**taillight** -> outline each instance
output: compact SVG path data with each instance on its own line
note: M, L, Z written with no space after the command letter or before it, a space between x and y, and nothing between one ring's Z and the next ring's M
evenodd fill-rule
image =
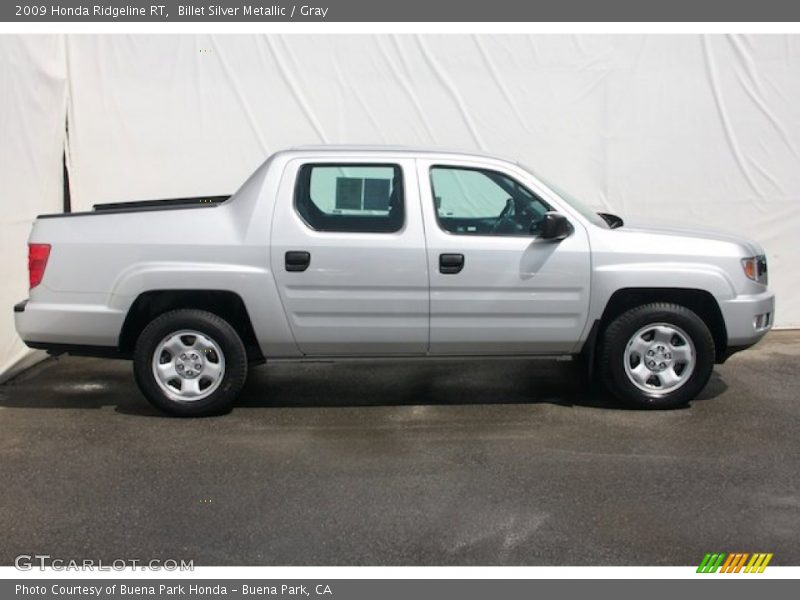
M29 248L28 264L29 270L29 279L30 289L32 289L41 283L45 270L51 248L50 244L36 244L30 243Z

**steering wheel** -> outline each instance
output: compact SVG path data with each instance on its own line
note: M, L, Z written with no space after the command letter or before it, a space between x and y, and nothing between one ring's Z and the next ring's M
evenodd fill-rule
M512 198L508 198L505 206L501 212L498 216L492 229L492 233L495 233L499 230L500 226L506 222L513 211L515 207L515 205Z

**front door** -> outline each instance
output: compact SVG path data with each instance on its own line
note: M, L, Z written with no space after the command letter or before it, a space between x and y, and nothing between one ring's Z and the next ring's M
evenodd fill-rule
M428 279L425 243L414 160L406 158L375 160L374 156L361 160L290 160L284 173L276 203L272 227L271 264L299 351L309 355L405 355L424 354L428 347Z
M537 237L537 223L547 211L557 208L532 191L532 185L521 183L520 173L511 173L496 164L466 163L451 164L419 159L418 169L428 248L427 253L431 291L430 354L547 354L573 351L586 323L589 302L590 254L587 234L583 225L573 218L571 235L558 243Z

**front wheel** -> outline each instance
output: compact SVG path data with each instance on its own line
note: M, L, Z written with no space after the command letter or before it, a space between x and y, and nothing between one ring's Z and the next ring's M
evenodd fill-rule
M712 372L715 354L714 340L707 326L697 314L685 307L669 303L653 303L634 308L617 317L604 331L598 361L598 368L605 385L613 394L635 407L661 409L674 408L688 403L706 386Z
M210 312L191 309L182 309L166 313L153 320L140 334L134 352L134 374L140 389L147 399L160 410L176 416L203 416L220 413L229 409L243 387L247 373L247 358L244 346L234 328L222 318Z

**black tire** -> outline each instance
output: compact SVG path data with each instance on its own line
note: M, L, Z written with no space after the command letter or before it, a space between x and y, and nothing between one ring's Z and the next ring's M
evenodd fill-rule
M138 338L134 352L134 375L141 392L153 406L173 416L194 417L213 415L228 411L243 387L247 376L248 362L245 348L235 329L224 319L207 311L192 309L179 309L162 314L147 325ZM195 400L183 400L170 396L163 390L154 373L154 354L161 343L172 334L185 330L195 331L211 339L220 348L225 370L215 390L205 397ZM212 350L211 356L220 360ZM179 378L174 381L182 385ZM188 335L190 344L192 336Z
M611 393L632 407L654 409L669 409L684 406L701 392L709 380L715 360L715 347L713 337L703 320L694 312L683 306L670 303L651 303L631 309L614 319L604 331L601 339L597 366L602 382ZM688 375L684 383L670 392L646 391L636 386L626 372L625 355L628 343L641 329L660 322L680 329L689 337L695 350L693 371ZM656 377L651 382L656 382L660 379ZM680 365L674 367L676 373Z

